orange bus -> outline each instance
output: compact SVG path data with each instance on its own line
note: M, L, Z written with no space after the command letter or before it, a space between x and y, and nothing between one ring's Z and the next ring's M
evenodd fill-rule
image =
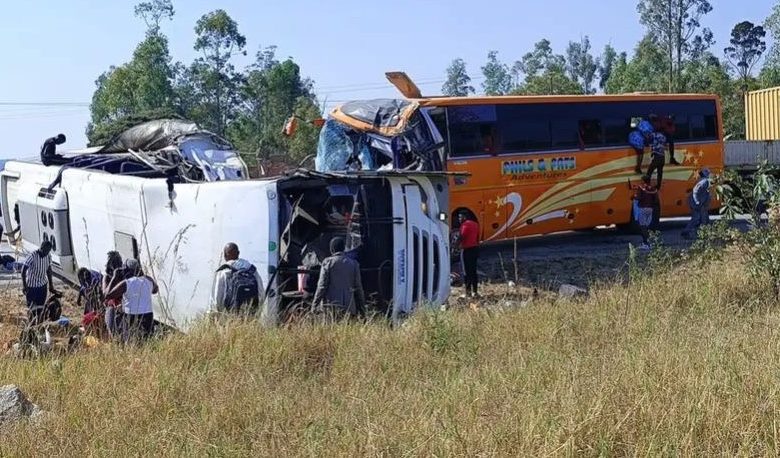
M670 165L668 151L662 181L660 217L684 216L689 213L687 197L696 181L698 170L706 166L715 174L723 169L723 142L721 108L717 95L674 95L634 94L629 95L463 97L414 99L428 114L443 137L448 171L469 173L468 177L454 177L451 186L450 210L452 216L464 209L474 214L480 224L482 241L498 241L517 237L632 222L632 187L639 183L641 176L635 172L636 153L628 144L629 134L638 121L652 114L659 116L673 115L675 120L674 155L681 165ZM643 171L647 171L651 153L645 151Z

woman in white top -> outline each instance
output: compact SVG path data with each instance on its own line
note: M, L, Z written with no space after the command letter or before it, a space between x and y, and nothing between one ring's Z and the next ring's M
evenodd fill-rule
M152 305L152 295L158 293L158 287L154 280L144 274L138 261L134 259L126 259L124 268L126 279L116 284L106 297L110 299L121 299L121 305L124 315L122 322L122 337L124 342L145 340L152 335L154 327L154 319Z

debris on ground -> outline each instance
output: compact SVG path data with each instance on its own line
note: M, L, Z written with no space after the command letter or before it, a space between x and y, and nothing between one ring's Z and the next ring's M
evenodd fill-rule
M13 385L0 386L0 426L24 420L36 420L44 413L39 407L31 402L17 386Z

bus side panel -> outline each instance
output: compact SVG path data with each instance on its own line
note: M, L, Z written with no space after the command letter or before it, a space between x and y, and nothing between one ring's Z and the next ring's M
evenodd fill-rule
M144 229L140 236L142 256L151 267L160 289L156 311L161 320L182 329L188 329L193 321L212 310L211 298L217 269L224 263L222 252L225 243L234 242L239 246L240 256L255 265L266 287L269 283L271 270L277 266L279 233L278 224L278 201L275 182L229 182L175 185L175 199L170 203L165 181L149 180L143 186ZM276 319L276 293L272 286L272 295L262 313L262 319L265 324L274 324Z

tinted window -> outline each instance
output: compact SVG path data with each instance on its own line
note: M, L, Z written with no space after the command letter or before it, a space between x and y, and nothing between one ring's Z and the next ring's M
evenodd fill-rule
M690 124L687 115L677 115L675 118L675 140L682 141L688 140L691 138L690 129Z
M631 131L631 118L607 118L602 120L602 125L604 133L604 141L605 145L610 146L624 145Z
M492 106L486 105L447 108L452 157L549 151L553 150L601 148L607 146L626 146L628 137L632 129L632 120L647 119L651 113L660 117L673 116L675 120L675 141L700 141L717 140L719 133L715 100L643 101L496 105Z
M583 120L579 120L579 134L581 143L584 147L593 146L600 146L604 144L603 139L602 124L599 119L585 119Z
M579 146L578 123L576 119L557 118L551 120L551 127L552 149L571 149L578 148Z
M488 155L493 154L497 148L496 115L496 107L492 105L479 105L448 108L447 113L449 125L450 149L450 155L454 157Z
M701 138L706 136L706 131L704 117L703 115L694 115L690 117L691 138L695 139L697 138Z
M501 141L500 152L504 153L517 152L526 152L550 149L551 144L550 133L550 120L544 116L540 116L536 105L499 105L497 108L498 130Z

